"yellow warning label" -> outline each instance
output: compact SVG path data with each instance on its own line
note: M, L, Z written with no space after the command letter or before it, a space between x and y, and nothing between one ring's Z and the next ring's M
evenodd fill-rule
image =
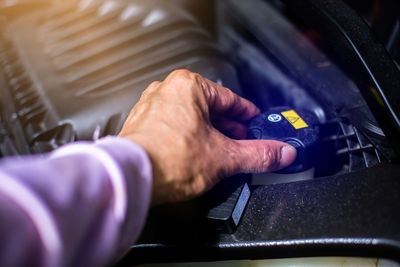
M292 124L295 129L299 129L308 127L308 126L304 120L293 110L288 110L290 111L281 112L282 115Z

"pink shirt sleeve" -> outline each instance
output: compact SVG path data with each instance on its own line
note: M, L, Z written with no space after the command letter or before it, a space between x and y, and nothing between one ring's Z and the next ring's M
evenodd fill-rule
M3 159L0 163L0 266L104 266L110 263L123 253L135 242L145 222L150 203L152 182L151 163L145 151L139 146L128 140L117 137L107 137L95 143L85 142L78 142L64 146L47 155Z

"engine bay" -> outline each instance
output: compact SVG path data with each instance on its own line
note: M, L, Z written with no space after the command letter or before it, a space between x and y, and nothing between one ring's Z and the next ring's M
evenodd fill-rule
M144 89L153 81L162 80L174 69L184 68L200 74L230 89L253 102L264 112L281 107L311 114L315 120L317 140L306 158L312 158L313 177L302 183L274 182L250 188L244 205L233 233L218 233L192 221L188 227L172 226L181 215L167 208L150 216L148 228L137 245L133 247L132 255L150 251L161 253L166 261L179 258L173 250L186 246L186 254L183 258L204 260L200 255L203 251L209 259L222 258L229 259L246 255L257 258L265 246L277 255L286 255L299 248L302 253L310 253L315 246L320 246L319 254L325 255L328 246L338 247L339 254L348 249L354 253L359 248L367 249L372 239L400 237L398 226L400 218L393 203L399 200L399 194L395 193L400 184L397 178L399 174L398 155L392 141L395 134L388 135L380 114L366 99L364 91L352 74L340 64L332 46L337 45L302 20L287 1L237 0L215 1L168 1L76 0L44 4L28 13L3 19L0 28L0 72L1 107L0 130L1 136L0 149L1 157L46 153L64 144L79 140L93 140L118 133L129 111L138 100ZM385 253L392 257L400 246L394 245ZM372 87L368 87L371 95L380 94ZM391 226L384 230L389 216ZM393 63L394 68L400 73L397 63ZM382 200L383 194L393 198ZM250 253L245 244L254 249ZM127 256L126 263L134 256ZM161 220L172 220L164 224ZM242 181L250 178L236 178ZM240 187L241 193L247 187Z
M394 155L383 133L354 82L318 47L318 35L307 29L299 29L282 15L276 4L269 4L255 1L250 3L220 2L218 9L218 31L211 34L188 12L178 5L136 1L71 1L67 3L57 4L45 11L34 12L3 27L2 64L4 70L3 91L7 104L3 103L3 119L7 133L1 148L3 156L49 152L60 145L76 140L94 140L110 134L117 134L127 114L148 84L155 80L163 80L168 73L177 68L187 68L223 85L255 102L263 112L273 107L287 106L313 113L321 125L321 150L325 159L316 163L316 178L372 166L383 161L390 161ZM263 16L251 16L259 7L264 11ZM270 20L264 22L265 13Z

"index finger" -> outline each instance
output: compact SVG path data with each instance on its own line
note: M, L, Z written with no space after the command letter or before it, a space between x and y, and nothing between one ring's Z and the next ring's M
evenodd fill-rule
M224 87L205 78L203 78L204 82L204 90L207 102L211 112L229 117L238 121L245 122L249 120L260 113L260 110L251 102L239 96L227 88Z

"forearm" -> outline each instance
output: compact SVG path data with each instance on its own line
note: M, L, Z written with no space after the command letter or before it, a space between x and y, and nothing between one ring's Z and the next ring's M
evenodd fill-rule
M3 161L1 165L0 198L16 207L12 217L7 223L11 224L15 221L29 219L29 223L25 221L21 227L32 229L27 232L33 232L29 241L41 251L35 255L37 261L45 261L48 265L67 266L99 266L108 263L116 254L129 247L136 239L144 223L151 197L151 169L150 162L145 152L131 141L119 138L107 138L94 145L87 143L78 143L64 147L42 158L33 157ZM10 233L0 240L5 245L14 242L24 244L24 235L15 240L15 234ZM12 253L1 257L0 261L19 256ZM1 217L10 218L9 214L0 213L1 222L5 221ZM2 224L2 228L9 227Z

